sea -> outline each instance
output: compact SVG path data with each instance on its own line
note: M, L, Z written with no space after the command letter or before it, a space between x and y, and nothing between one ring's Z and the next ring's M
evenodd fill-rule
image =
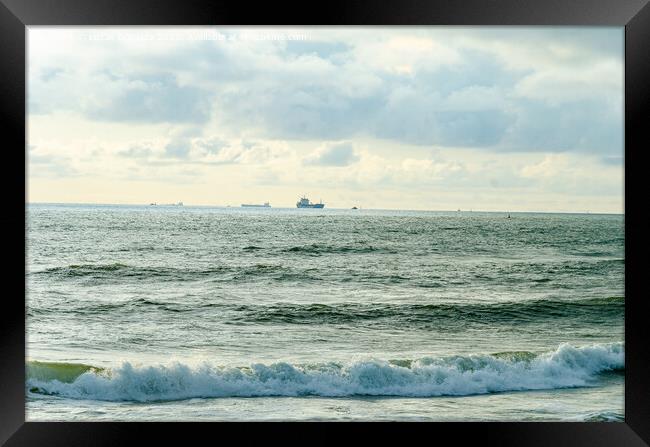
M26 205L26 420L35 421L624 421L624 215L516 213L457 211L448 212L329 209L31 204Z

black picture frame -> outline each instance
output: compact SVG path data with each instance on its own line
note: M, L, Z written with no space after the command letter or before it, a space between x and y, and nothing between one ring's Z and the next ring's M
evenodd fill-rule
M270 2L253 3L215 0L170 1L152 0L0 0L0 121L3 131L4 172L1 176L2 190L8 197L2 219L6 261L2 278L11 286L3 291L0 331L0 442L8 446L29 445L119 445L160 442L194 443L203 435L215 442L224 442L231 435L244 440L257 433L266 440L312 442L314 434L325 440L336 440L342 434L371 435L394 441L422 438L434 442L445 438L454 442L509 446L587 445L592 446L641 446L650 444L650 336L646 320L643 259L647 240L645 221L642 216L643 200L636 202L634 195L643 196L643 151L646 147L645 130L650 114L650 7L647 0L403 0L389 3L376 0L343 0L297 4ZM255 423L251 426L240 423L48 423L25 422L25 265L19 262L25 255L25 244L18 235L25 231L26 153L26 64L25 47L26 25L259 25L263 24L286 25L523 25L625 26L625 291L626 301L625 324L626 365L625 376L625 421L618 423L545 423L326 423Z

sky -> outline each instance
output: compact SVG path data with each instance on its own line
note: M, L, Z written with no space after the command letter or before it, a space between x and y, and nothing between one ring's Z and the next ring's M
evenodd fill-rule
M232 205L269 202L275 207L293 207L302 194L331 208L516 211L624 213L623 175L624 119L623 111L624 45L623 27L184 27L29 27L28 32L27 105L27 202L138 204L183 202L187 205Z

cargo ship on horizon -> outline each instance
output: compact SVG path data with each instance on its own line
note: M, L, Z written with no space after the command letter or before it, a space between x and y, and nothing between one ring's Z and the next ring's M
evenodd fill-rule
M302 197L296 204L297 208L316 208L320 209L324 208L325 204L320 201L320 203L314 203L310 202L308 198L304 197Z

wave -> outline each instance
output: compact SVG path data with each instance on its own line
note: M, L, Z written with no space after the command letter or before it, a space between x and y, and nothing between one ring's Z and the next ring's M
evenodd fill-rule
M220 278L229 280L261 276L267 274L276 274L285 272L290 269L279 265L269 264L259 264L239 266L219 265L201 269L177 267L146 267L136 266L119 263L111 263L109 264L85 264L54 267L29 273L32 275L42 275L69 278L112 279L149 279L159 280L163 279L174 280L183 280L213 278Z
M101 373L106 370L102 368L90 365L75 363L66 363L31 361L27 363L26 372L28 378L41 381L50 381L54 380L65 383L71 383L81 375L87 372L96 373Z
M111 303L91 302L75 302L67 309L58 305L54 308L28 307L29 314L67 313L83 315L90 315L151 310L188 313L204 313L212 310L225 322L242 322L262 324L347 324L351 323L408 324L412 327L426 328L431 327L441 328L450 325L480 324L491 325L497 324L532 323L565 320L601 323L624 320L625 297L608 297L577 300L537 300L497 303L406 304L386 303L367 304L361 303L313 304L282 303L266 305L196 302L184 303L180 301L169 302L143 298Z
M29 273L31 275L57 277L63 279L97 280L102 281L129 281L135 279L141 280L170 281L208 280L213 281L242 281L271 280L283 282L298 281L321 281L320 277L310 274L310 269L294 269L277 264L221 265L203 268L163 267L146 267L136 266L119 263L109 264L91 264L71 265L63 267L54 267Z
M450 270L429 267L429 272L418 269L406 271L379 271L375 268L360 268L338 269L283 265L284 261L238 265L225 263L209 265L202 267L191 264L167 266L142 266L125 264L120 262L89 264L75 264L53 267L27 273L29 277L67 281L75 281L95 283L142 281L203 281L226 282L298 282L302 284L323 281L340 284L354 283L376 285L397 285L422 289L453 287L471 282L501 285L514 285L529 284L533 287L564 287L567 281L571 284L579 277L590 277L596 273L600 276L621 273L624 268L624 260L616 258L591 262L568 261L545 263L519 262L502 264L495 262L485 266L473 267L463 273L470 276L461 280ZM309 245L281 249L285 253L298 253L311 256L319 256L324 253L394 253L389 249L369 246L347 247ZM255 253L264 248L250 245L243 248L245 252Z
M625 420L624 414L618 412L610 411L604 411L600 412L590 413L577 418L581 421L588 422L624 422Z
M240 265L216 265L203 268L189 267L162 267L153 266L149 267L129 265L120 263L108 264L84 264L53 267L28 273L28 276L53 278L59 280L70 280L106 282L128 282L133 280L168 281L208 281L247 282L264 281L305 283L327 281L341 283L353 281L360 283L385 284L412 283L415 287L432 288L443 287L442 283L432 282L428 279L416 278L389 273L376 273L365 271L350 271L340 274L336 272L314 268L296 268L273 263ZM252 246L242 249L246 251L260 250L262 248Z
M286 253L297 253L310 255L333 254L354 254L377 253L392 253L390 254L399 253L395 250L382 247L368 246L336 246L328 245L310 244L312 245L295 246L281 250Z
M238 315L228 316L238 320L257 322L270 322L302 324L329 323L346 323L375 320L396 320L402 323L425 325L450 323L459 324L473 322L485 324L525 322L537 322L562 318L579 319L587 319L593 321L623 317L625 301L623 297L609 297L578 300L535 300L520 302L490 303L420 304L369 304L347 303L329 305L321 304L280 304L263 306L257 305L240 305L236 307Z
M114 369L89 368L70 381L71 370L78 372L84 369L68 363L65 367L50 363L50 375L31 375L28 363L27 389L31 393L54 395L74 399L145 402L182 400L197 398L283 396L314 396L333 397L356 396L396 396L413 397L462 396L501 392L597 386L600 373L624 370L624 343L612 343L578 347L563 343L554 351L539 354L529 353L501 353L493 355L476 355L433 358L427 357L415 360L394 362L378 360L355 361L347 364L331 363L300 365L288 363L258 364L239 368L213 366L207 362L195 368L178 362L170 366L135 366L127 362Z

